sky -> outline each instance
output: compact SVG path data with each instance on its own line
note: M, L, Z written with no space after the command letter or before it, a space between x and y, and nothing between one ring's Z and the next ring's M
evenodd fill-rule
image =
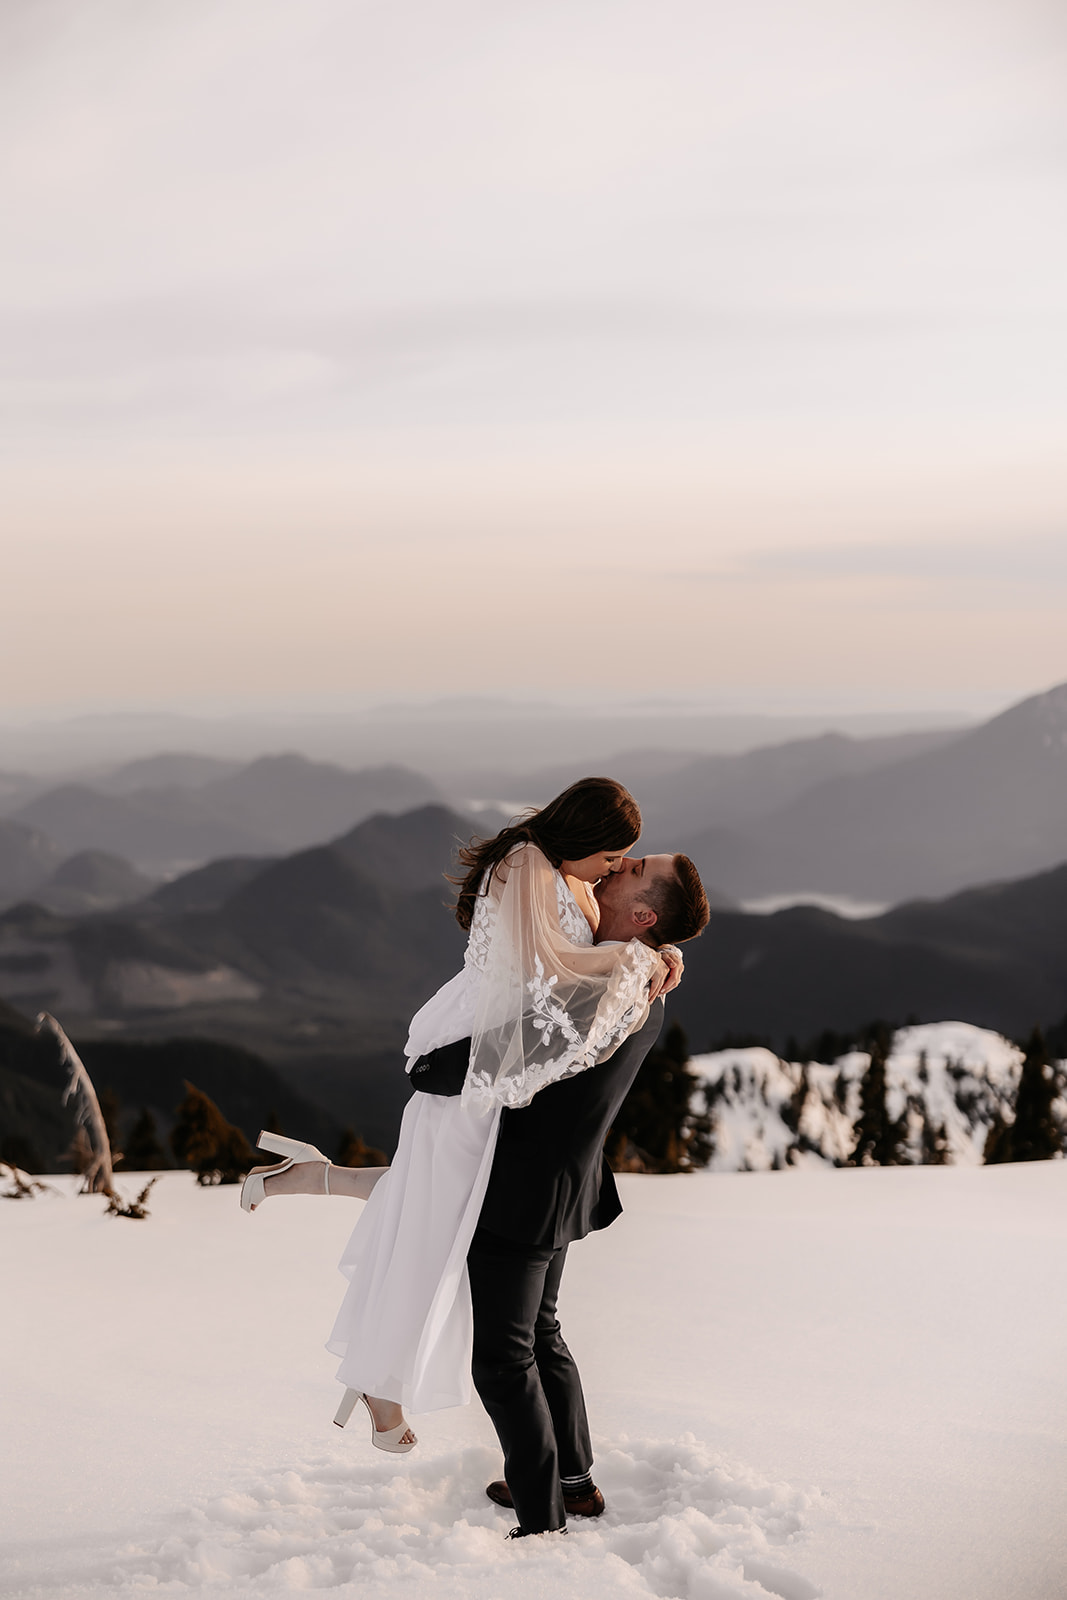
M436 693L682 694L726 708L928 707L986 710L1067 678L1067 13L1051 0L568 0L300 0L7 0L0 12L0 212L8 224L0 274L1 711L338 703L338 698Z

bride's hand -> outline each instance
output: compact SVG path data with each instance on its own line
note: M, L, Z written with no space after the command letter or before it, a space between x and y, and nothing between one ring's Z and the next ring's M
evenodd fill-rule
M677 988L681 980L684 969L684 962L681 952L676 946L666 945L659 948L658 953L668 970L666 979L662 986L661 992L665 995Z
M649 993L650 1003L675 989L680 981L684 965L681 954L675 946L669 945L658 948L657 953L660 960L656 973L650 982Z

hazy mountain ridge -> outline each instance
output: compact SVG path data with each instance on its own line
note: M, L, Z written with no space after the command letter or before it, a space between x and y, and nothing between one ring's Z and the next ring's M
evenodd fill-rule
M396 702L333 712L201 717L168 713L95 714L20 726L0 724L0 740L8 767L93 781L86 773L155 757L154 752L182 752L245 764L268 750L294 750L311 760L336 763L350 770L398 762L413 766L453 793L477 769L520 772L560 763L594 763L582 771L599 770L615 751L639 749L699 754L742 751L821 734L831 726L860 739L922 728L954 729L972 724L974 717L956 712L797 714L729 713L673 700L598 708L471 696L403 705Z
M714 912L703 936L686 947L686 980L671 1001L674 1012L699 1048L724 1035L756 1035L783 1049L788 1037L808 1038L827 1028L847 1033L878 1017L897 1023L955 1016L1014 1037L1059 1020L1067 1010L1067 865L1019 881L988 885L937 901L914 902L873 918L845 920L826 910L798 906L766 916Z
M43 885L61 863L64 854L42 830L0 817L0 894L7 900L32 893L38 886Z
M408 1090L400 1053L410 1015L461 964L465 938L447 907L453 892L442 875L457 841L470 835L470 820L434 805L398 818L374 817L336 842L233 873L234 862L192 873L192 893L178 880L129 910L99 916L65 917L26 904L0 915L0 993L25 1013L52 1010L81 1038L157 1040L193 1033L250 1049L270 1060L293 1087L324 1104L337 1119L353 1120L355 1097L364 1123L378 1143L393 1136ZM397 889L391 881L390 846L408 857L409 885ZM209 887L220 866L227 868L224 893ZM385 862L385 877L374 877L365 867L376 860Z
M107 793L84 784L69 784L41 793L14 812L12 820L40 830L62 850L103 849L127 856L134 864L158 871L180 860L197 865L215 856L289 851L324 840L379 810L405 810L440 797L436 787L419 774L397 765L352 772L294 755L264 756L243 767L190 786L172 785ZM180 758L167 757L171 766Z
M738 900L785 893L821 892L883 902L1041 870L1067 858L1067 687L1025 701L978 728L925 730L860 739L833 732L727 756L638 747L603 761L590 755L547 768L484 766L487 745L456 748L456 808L497 800L507 813L544 799L597 765L634 787L646 816L642 849L684 849L695 858L709 886ZM374 812L400 812L443 799L436 785L415 771L395 766L351 771L294 755L263 757L239 769L216 758L174 753L135 762L100 777L98 788L76 783L54 788L16 807L9 822L22 823L53 847L52 869L65 852L103 849L159 876L220 857L280 855L329 841ZM48 875L8 825L9 884L0 842L0 896L31 893ZM137 781L185 774L188 786L137 788ZM404 873L402 855L393 853L395 871Z
M21 904L0 916L0 994L25 1010L50 1009L89 1036L158 1039L194 1032L254 1050L333 1110L342 1105L354 1074L380 1094L383 1117L397 1116L404 1087L392 1078L411 1013L460 966L464 940L447 907L454 893L445 879L457 842L475 831L470 817L435 802L395 815L379 813L306 850L228 854L116 911L81 915L76 896L131 887L130 871L121 860L82 859L82 880L41 893L54 909ZM853 768L772 812L716 834L733 868L768 863L770 839L785 815L833 809L871 783L899 796L902 773L954 796L964 776L987 823L991 816L982 774L1010 748L1017 759L995 794L1005 808L975 887L941 899L905 902L879 917L847 921L829 912L799 906L765 917L717 906L703 938L688 946L686 980L669 1007L699 1050L728 1035L762 1039L779 1049L827 1028L849 1033L879 1016L892 1023L956 1016L1016 1039L1067 1014L1067 865L996 883L998 851L1020 819L1009 803L1020 795L1023 815L1053 823L1067 765L1067 689L1034 698L972 733L895 737L858 750L845 738L803 741L714 764L738 805L762 783L778 793L835 763ZM204 783L246 807L277 779L259 814L276 814L285 785L316 784L326 810L357 774L321 773L309 762L273 759ZM55 846L15 822L3 822L0 838L38 861L36 870L56 875ZM680 778L694 766L707 775L706 760L665 769L655 754L644 761L650 781L659 764L665 805L688 806L692 792ZM774 843L783 874L795 856L783 836ZM966 840L967 815L959 815L954 831ZM97 796L101 801L129 804L129 796ZM1030 829L1027 848L1049 835ZM917 804L910 819L920 826L925 810ZM684 837L654 841L684 848Z
M469 820L436 805L399 816L371 818L332 844L267 862L216 863L123 912L68 918L25 905L0 916L0 994L25 1011L46 1008L71 1019L86 1035L156 1038L195 1032L245 1045L295 1074L313 1073L337 1095L354 1060L397 1063L410 1016L460 966L465 940L448 908L453 892L443 875L453 848L469 831ZM803 906L765 916L716 910L703 936L686 947L686 980L668 1005L698 1051L726 1035L762 1038L784 1050L788 1036L811 1037L827 1028L849 1033L879 1016L895 1023L957 1016L1016 1038L1067 1013L1067 870L1066 866L1020 881L984 886L941 901L915 902L873 919L850 920ZM408 882L395 883L395 859L408 863Z
M1033 873L1067 859L1067 684L1021 702L978 728L929 749L869 771L833 778L810 787L774 814L728 829L720 823L688 839L688 849L709 881L740 898L790 891L818 890L892 901L915 895L944 894L971 884Z
M834 732L736 755L706 757L659 776L650 775L641 787L640 796L647 835L665 848L664 840L680 837L706 825L710 815L720 827L742 826L753 818L772 815L814 787L841 777L874 772L921 753L948 745L960 736L958 732L938 730L861 739Z
M325 841L374 813L403 811L440 798L436 787L421 775L399 765L351 771L289 755L263 757L245 766L178 754L137 762L99 779L99 786L71 782L35 794L0 821L0 902L37 893L64 858L88 850L106 852L157 878L225 856L269 857ZM196 781L159 787L130 787L138 776L156 777L178 772L192 773Z

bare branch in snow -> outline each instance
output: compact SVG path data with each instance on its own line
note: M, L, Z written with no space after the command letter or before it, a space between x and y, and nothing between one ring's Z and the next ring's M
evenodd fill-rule
M84 1131L90 1147L90 1156L84 1171L83 1193L102 1193L110 1197L114 1196L111 1148L95 1088L84 1065L59 1023L50 1014L42 1012L37 1017L37 1031L51 1032L58 1042L62 1059L69 1073L67 1086L62 1098L63 1105L74 1100L77 1123Z
M158 1180L158 1175L148 1182L133 1201L125 1202L120 1195L114 1194L110 1197L105 1214L109 1214L136 1219L142 1219L148 1216L147 1200L153 1186Z
M5 1167L10 1174L12 1188L0 1191L0 1198L22 1199L32 1198L38 1193L58 1192L52 1186L34 1179L31 1175L23 1172L12 1163L0 1162L0 1169Z

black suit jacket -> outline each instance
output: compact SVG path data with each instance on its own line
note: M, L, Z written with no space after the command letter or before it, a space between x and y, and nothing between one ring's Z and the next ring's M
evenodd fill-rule
M479 1226L488 1232L536 1248L558 1248L612 1222L622 1210L614 1178L603 1151L605 1138L641 1065L662 1029L664 1002L656 1000L645 1023L603 1063L540 1090L526 1108L504 1110Z

